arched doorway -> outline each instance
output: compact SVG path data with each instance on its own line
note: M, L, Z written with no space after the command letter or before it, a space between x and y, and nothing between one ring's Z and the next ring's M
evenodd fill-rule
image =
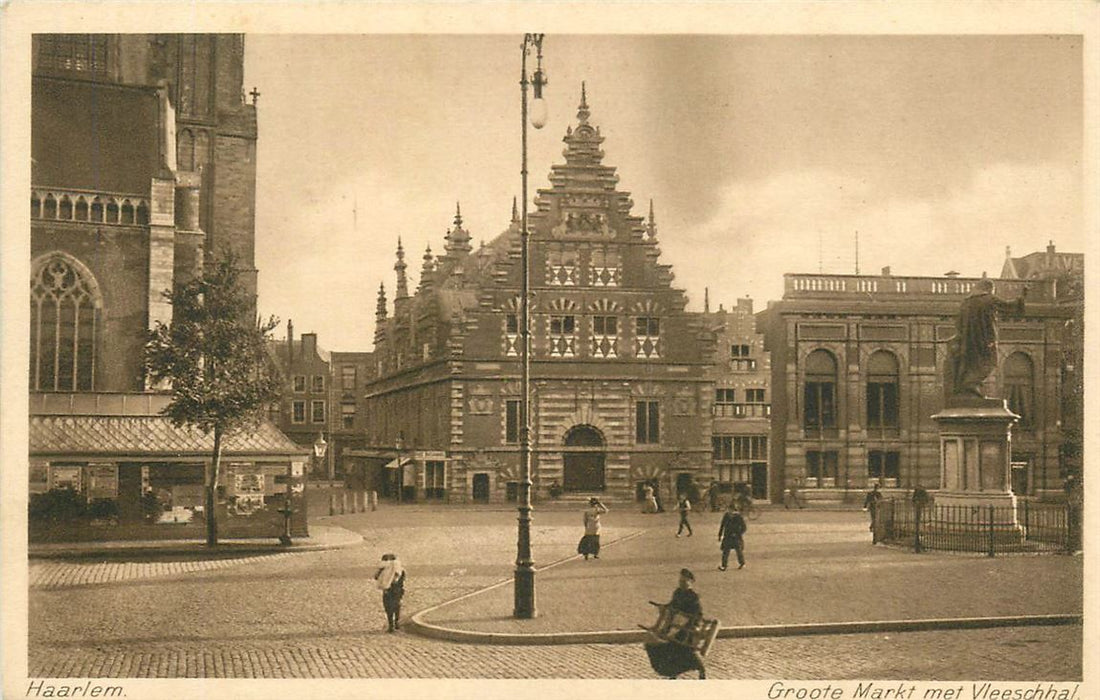
M563 490L575 492L603 491L605 487L605 464L604 441L600 432L590 425L578 425L569 430L565 437L563 455Z

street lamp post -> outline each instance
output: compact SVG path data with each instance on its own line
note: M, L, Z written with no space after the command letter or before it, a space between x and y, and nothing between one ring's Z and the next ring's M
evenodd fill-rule
M397 500L399 504L403 502L404 474L404 468L402 464L402 453L404 446L403 432L399 432L399 434L395 441L395 446L397 455L396 460L396 482Z
M529 302L530 298L527 160L528 84L533 86L534 98L531 108L531 124L540 129L546 122L546 105L542 98L542 88L547 83L541 67L543 34L527 33L521 46L521 194L522 204L521 227L521 281L520 316L521 403L519 456L521 477L518 512L517 554L514 581L514 618L528 619L536 617L535 592L535 571L531 548L530 524L532 508L531 504L530 363L530 335ZM527 58L532 46L536 52L536 71L529 82L527 74Z

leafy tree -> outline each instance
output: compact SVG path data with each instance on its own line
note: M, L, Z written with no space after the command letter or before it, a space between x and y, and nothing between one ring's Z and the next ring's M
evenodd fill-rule
M175 425L198 428L206 435L213 434L213 451L205 472L205 498L206 544L212 546L218 544L215 506L224 440L230 435L256 428L261 421L268 406L278 399L282 380L266 351L267 335L279 324L275 316L263 321L254 315L253 305L240 283L240 274L235 256L229 254L206 265L200 276L164 294L174 310L171 324L158 323L150 332L145 352L146 372L152 382L170 384L174 398L162 411Z

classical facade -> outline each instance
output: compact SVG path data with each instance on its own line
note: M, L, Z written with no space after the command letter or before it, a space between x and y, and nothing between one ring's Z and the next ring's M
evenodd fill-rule
M148 329L171 320L172 309L162 293L199 272L209 252L234 251L247 289L255 296L254 231L256 108L245 101L242 89L244 38L238 35L62 34L33 37L30 329L31 455L32 492L75 487L84 497L133 504L152 491L178 522L198 507L193 490L202 483L204 438L176 429L157 412L167 398L148 388L142 355ZM264 426L255 439L230 444L228 477L225 507L244 516L265 508L265 499L288 488L267 474L273 469L283 476L302 463L303 454L272 426ZM74 440L61 439L55 425L68 425Z
M786 274L784 298L757 315L772 359L771 498L777 501L792 483L799 483L808 499L853 500L872 483L880 482L886 489L939 488L939 434L931 416L943 408L943 377L945 360L959 305L978 280L958 277L898 277L884 270L882 276ZM1012 428L1012 489L1018 495L1052 496L1062 488L1063 407L1065 326L1073 313L1053 281L1031 281L1025 317L1000 321L999 366L984 388L985 395L1004 397L1021 420ZM997 295L1014 299L1026 284L1020 280L995 279Z
M641 481L657 478L667 494L695 479L710 479L712 380L706 376L715 354L715 336L701 313L687 313L685 292L673 286L670 266L661 263L652 206L648 219L633 215L630 194L618 190L615 168L602 164L601 131L589 121L590 113L583 90L576 124L565 132L565 163L552 166L549 188L539 189L530 215L532 475L539 498L556 482L568 495L597 494L631 498ZM410 291L404 249L398 244L392 312L384 288L379 291L374 359L378 375L366 382L366 438L371 448L393 457L389 471L404 496L460 502L514 500L519 479L519 413L521 402L519 353L520 223L514 207L511 225L491 242L475 250L458 210L439 256L424 252L418 288Z

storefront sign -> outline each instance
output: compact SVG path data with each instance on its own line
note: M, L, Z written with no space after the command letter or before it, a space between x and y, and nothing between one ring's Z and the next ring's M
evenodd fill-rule
M83 466L50 466L50 489L70 489L80 493L83 488L82 474L83 470Z
M419 461L440 461L446 459L446 452L441 450L437 451L417 451L415 454L415 458Z

